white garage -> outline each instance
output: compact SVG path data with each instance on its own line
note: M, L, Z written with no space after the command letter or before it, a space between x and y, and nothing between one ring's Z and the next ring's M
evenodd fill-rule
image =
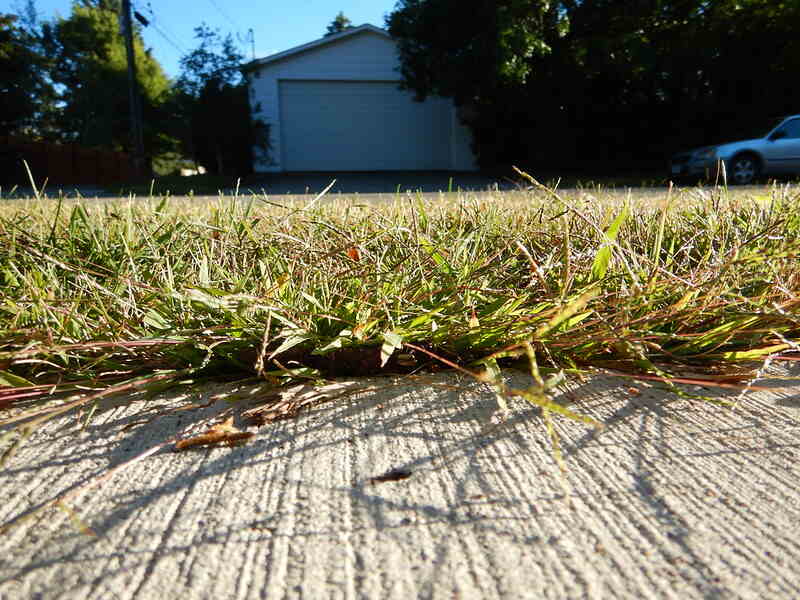
M256 172L301 171L475 170L476 166L470 146L469 130L458 120L455 107L450 99L430 98L423 102L415 102L411 93L399 89L399 63L395 44L385 31L370 25L357 27L247 64L251 105L254 118L263 120L270 127L270 149L266 154L256 151Z

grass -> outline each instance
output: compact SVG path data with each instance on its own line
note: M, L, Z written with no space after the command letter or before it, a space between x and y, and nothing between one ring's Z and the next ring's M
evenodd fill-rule
M800 193L791 186L766 188L752 196L716 187L621 199L596 188L565 195L530 178L531 192L450 195L434 201L407 194L385 204L324 203L282 205L265 196L218 198L211 202L128 199L107 202L36 198L6 202L0 209L0 423L6 458L33 429L47 419L83 407L100 407L112 395L220 378L257 376L273 384L343 375L458 368L494 386L500 405L518 396L543 408L548 425L552 412L587 423L591 421L550 399L565 374L605 370L660 382L679 395L690 395L680 382L746 388L760 362L796 351L800 342ZM510 390L502 381L501 370L514 367L531 372L531 388Z
M208 195L215 196L219 194L220 190L237 188L239 184L237 178L210 174L200 174L190 176L168 175L157 177L150 182L144 183L114 186L107 186L107 192L114 193L121 197L128 196L132 194L138 197L192 195Z

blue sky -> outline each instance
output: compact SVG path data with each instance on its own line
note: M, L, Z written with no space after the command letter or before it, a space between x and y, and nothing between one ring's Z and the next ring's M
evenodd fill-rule
M323 36L327 26L340 10L356 25L367 23L383 27L385 15L393 10L396 0L161 0L131 0L133 8L152 22L143 32L145 42L170 77L176 77L180 71L179 62L181 55L195 47L193 28L203 22L226 33L230 32L241 40L241 48L248 60L252 57L250 44L247 38L248 29L253 28L256 57L261 57L311 41ZM71 12L72 0L35 0L36 7L42 19L50 19L59 14L66 18ZM25 0L0 0L0 12L17 12L17 8L25 4Z

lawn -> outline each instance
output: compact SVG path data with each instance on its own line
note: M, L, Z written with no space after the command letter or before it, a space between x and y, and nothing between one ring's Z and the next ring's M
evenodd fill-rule
M550 398L564 376L582 376L600 370L658 383L679 395L703 399L687 383L748 389L763 362L795 353L800 342L800 192L795 185L765 187L756 193L716 188L693 188L640 196L587 187L566 194L530 179L531 191L451 194L435 199L406 193L380 205L318 199L301 205L259 195L203 201L128 198L114 201L84 201L47 198L7 201L0 205L0 423L6 455L42 420L80 408L98 408L115 394L221 379L256 377L276 386L297 381L381 373L411 373L448 368L460 369L495 387L500 407L513 395L571 419L588 420ZM511 367L532 373L530 388L507 389L501 373Z

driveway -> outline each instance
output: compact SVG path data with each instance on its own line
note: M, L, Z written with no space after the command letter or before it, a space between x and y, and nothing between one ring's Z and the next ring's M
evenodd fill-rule
M288 195L301 196L318 194L335 180L328 194L369 194L392 195L398 193L414 192L433 193L442 192L502 190L513 189L517 187L509 177L488 175L475 172L404 172L291 173L264 174L247 177L240 187L240 193L265 193L269 195ZM114 186L78 185L67 185L61 186L53 184L47 186L46 195L56 197L61 192L68 197L100 198L115 197ZM25 185L14 188L0 189L0 198L21 198L34 196L33 189ZM232 187L222 191L227 195L235 192Z
M248 388L234 390L231 384L200 388L178 395L111 403L82 428L82 421L66 417L38 431L0 473L0 526L70 489L77 490L65 503L0 534L0 599L19 599L316 598L475 598L598 598L751 599L800 597L797 481L800 474L800 387L797 368L792 379L785 370L775 370L732 409L668 394L662 388L606 375L569 383L556 399L606 424L602 432L558 418L556 423L567 471L558 469L539 411L519 401L506 419L496 419L494 395L483 385L451 373L341 381L325 387L299 386L281 391L282 401L309 405L299 416L248 429L256 435L246 446L173 452L171 444L139 461L134 458L182 431L202 431L208 419L228 410L242 427ZM120 470L94 488L79 488L114 466ZM527 386L529 377L512 374L512 385Z
M346 172L344 173L285 173L259 176L248 182L246 188L255 192L264 191L271 195L295 195L319 193L335 180L329 194L390 194L410 192L432 193L454 191L478 191L515 189L515 185L509 178L482 174L473 172Z
M240 196L247 197L255 194L271 196L278 201L289 200L309 201L333 183L326 195L326 200L337 200L346 195L348 200L389 201L400 195L419 193L431 201L447 191L481 193L491 196L492 191L525 191L529 185L510 171L502 176L475 172L403 172L292 173L263 174L246 178L239 188ZM558 184L558 191L565 193L594 193L598 188L602 194L611 194L624 198L630 191L637 196L661 196L667 193L667 184L647 183L646 179L586 179L584 185L579 184L580 179L572 175ZM119 191L111 187L106 188L90 185L73 185L67 186L49 185L44 194L51 198L59 197L93 199L111 199L119 197ZM170 190L171 199L200 201L218 198L218 194L209 188L186 196L184 190ZM29 185L7 189L0 188L0 199L25 199L35 195ZM733 186L729 192L742 193L765 193L771 186ZM532 173L542 182L554 183L560 179L554 173ZM233 196L236 188L231 187L221 190L227 196ZM697 186L679 186L678 189L693 191ZM140 191L137 197L146 197L148 193ZM706 187L707 192L714 187Z

